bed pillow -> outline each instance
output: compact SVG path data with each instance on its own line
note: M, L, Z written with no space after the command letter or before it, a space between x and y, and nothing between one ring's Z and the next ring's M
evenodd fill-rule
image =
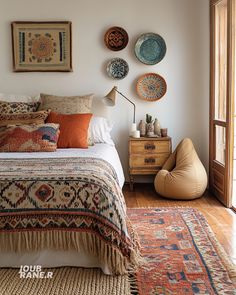
M46 110L48 111L44 111L25 113L20 113L8 114L0 113L0 127L10 125L17 125L36 124L44 124L50 112L50 110Z
M48 123L56 123L60 125L60 134L58 142L58 147L61 148L88 148L88 129L92 114L89 113L85 114L69 114L69 115L54 113L56 112L51 112L48 117L47 120Z
M41 110L50 109L54 112L62 114L72 114L87 113L91 113L91 108L92 104L93 94L86 95L82 96L57 96L45 94L40 94L40 100L41 104L39 109Z
M38 102L40 97L40 95L33 96L17 94L12 94L0 93L0 101L15 102L27 102L25 103L34 102Z
M111 135L110 133L112 129L112 126L106 118L95 116L93 116L90 122L88 134L88 141L89 145L92 145L96 143L105 143L113 146L115 145L111 137Z
M39 125L28 125L14 126L10 126L3 128L1 128L0 133L0 152L54 152L57 148L57 142L59 137L59 133L60 133L58 124L41 124Z
M10 114L34 112L37 111L38 108L40 104L40 102L27 102L29 103L21 102L14 102L0 101L0 113L3 114Z

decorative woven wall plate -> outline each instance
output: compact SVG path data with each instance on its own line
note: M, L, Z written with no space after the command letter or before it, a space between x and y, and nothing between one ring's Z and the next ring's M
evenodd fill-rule
M66 21L64 22L27 22L21 21L21 22L12 22L13 62L13 67L15 72L31 72L35 71L39 72L58 71L63 72L72 71L72 62L71 31L71 22Z
M105 44L110 50L117 51L124 49L127 46L129 39L127 32L122 28L120 27L115 27L117 26L109 28L105 34L104 39Z
M140 36L136 42L135 47L135 54L138 59L143 63L145 64L152 65L159 63L164 57L166 53L166 44L164 40L160 35L153 33L148 33Z
M110 60L107 66L107 72L110 77L114 79L122 79L126 77L129 71L129 67L127 62L123 59L119 58L115 58L111 60Z
M137 92L140 98L147 101L154 101L158 100L164 96L167 90L167 86L165 81L164 78L159 75L155 73L147 73L139 78L137 84L136 89L137 87Z

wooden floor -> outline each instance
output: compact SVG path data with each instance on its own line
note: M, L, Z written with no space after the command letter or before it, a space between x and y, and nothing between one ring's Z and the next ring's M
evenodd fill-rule
M134 190L132 193L126 184L123 190L126 201L127 207L133 208L138 207L192 207L197 209L201 211L204 215L219 241L236 265L236 214L231 209L227 209L208 192L206 192L202 198L196 200L190 201L179 201L169 200L162 198L155 193L154 187L150 184L135 184Z

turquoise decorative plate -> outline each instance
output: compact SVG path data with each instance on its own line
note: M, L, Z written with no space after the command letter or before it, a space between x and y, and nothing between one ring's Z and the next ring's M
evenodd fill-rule
M160 98L164 96L167 90L167 86L165 81L164 78L159 75L155 73L147 73L139 78L137 84L136 89L137 87L137 92L140 98L147 101L155 101L160 99Z
M115 58L111 60L110 61L107 66L107 72L110 77L114 79L122 79L126 77L129 71L129 67L127 62L124 60L120 58Z
M143 63L149 65L153 65L159 63L164 57L166 53L166 44L164 40L160 35L153 33L148 33L141 35L136 42L135 47L135 54L138 59Z

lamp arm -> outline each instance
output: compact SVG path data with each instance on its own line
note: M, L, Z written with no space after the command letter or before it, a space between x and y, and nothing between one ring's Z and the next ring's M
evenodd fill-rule
M117 92L128 101L133 105L134 109L133 119L133 123L135 123L135 119L136 109L136 105L129 99L119 91L116 89L116 93Z

